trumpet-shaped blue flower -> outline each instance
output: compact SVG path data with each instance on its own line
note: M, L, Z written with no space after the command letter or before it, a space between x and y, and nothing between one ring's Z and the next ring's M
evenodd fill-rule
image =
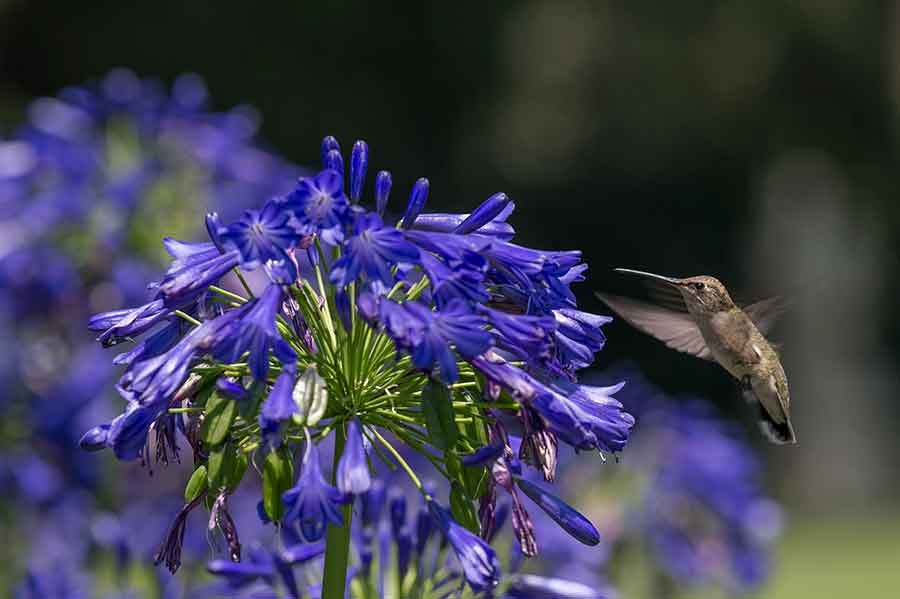
M464 577L471 588L476 592L488 591L496 587L499 582L500 574L500 566L496 554L490 545L458 523L452 518L448 510L439 505L432 499L427 499L428 508L437 528L448 542L456 555L463 570Z
M354 235L346 241L343 248L344 253L334 264L331 271L331 282L339 287L344 287L364 274L369 281L379 281L387 286L392 285L394 277L391 271L392 267L401 263L413 263L419 260L419 250L412 244L404 239L402 233L393 228L384 226L380 218L375 214L367 214L357 218L354 224Z
M343 452L338 464L336 479L337 487L342 493L350 495L358 495L368 492L372 482L363 441L361 427L358 419L352 418L347 422L346 441Z
M163 300L158 299L134 308L114 310L97 314L91 317L88 323L88 328L93 331L101 332L97 340L105 346L114 345L145 332L166 318L171 314L171 310L166 307Z
M343 178L340 172L332 169L326 169L314 177L302 177L296 187L284 200L284 208L293 213L296 225L302 235L317 234L326 244L337 245L343 238L343 223L348 207L348 202L343 189Z
M301 472L296 484L281 496L286 509L283 519L285 526L297 525L305 539L310 542L320 540L324 536L327 523L343 526L343 518L339 505L347 502L349 498L336 488L327 483L321 471L316 444L308 443Z
M261 407L258 420L264 436L274 434L278 429L280 423L291 418L293 414L297 412L297 405L292 397L296 378L296 364L292 361L283 365L280 373Z
M557 323L556 334L556 345L561 364L564 369L574 370L588 367L593 361L594 354L605 346L606 337L599 327L612 321L611 317L596 315L569 308L563 308L552 311Z

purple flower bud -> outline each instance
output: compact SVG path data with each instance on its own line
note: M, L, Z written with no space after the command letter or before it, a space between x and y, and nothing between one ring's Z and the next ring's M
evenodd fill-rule
M376 211L379 216L383 217L385 210L387 206L392 185L392 178L390 173L382 170L377 173L375 180L375 189Z
M354 143L351 153L350 176L350 196L352 201L357 202L360 198L364 184L368 163L368 147L365 141L359 140Z
M321 157L324 167L322 168L329 168L327 165L327 160L328 154L332 151L336 151L340 154L340 145L334 136L326 136L323 140L320 147Z
M326 546L324 542L317 542L313 543L301 543L290 546L280 553L280 558L291 565L305 563L324 554Z
M492 221L502 212L511 201L507 195L503 193L496 193L480 205L461 223L456 227L453 233L460 234L466 234L474 232L483 226Z
M462 463L466 466L484 466L488 465L502 456L505 450L505 445L501 439L497 439L491 443L480 448L473 453L462 457Z
M406 525L406 518L407 504L405 495L400 490L392 490L390 494L389 503L389 508L391 527L392 533L396 539L401 531Z
M514 578L505 596L508 599L543 599L550 597L557 599L610 599L618 594L609 594L607 589L597 589L578 582L564 579L539 576L531 574L518 574Z
M417 554L421 555L425 549L433 530L434 523L427 509L423 508L419 512L416 519L416 529L415 550Z
M415 183L411 191L408 203L403 217L401 221L401 228L406 229L410 229L414 224L416 219L424 208L428 196L429 186L429 181L425 178L420 178Z
M228 398L234 400L242 400L247 398L247 390L240 384L228 378L219 378L216 383L216 388L219 393Z
M544 489L522 478L517 478L516 482L519 488L567 532L575 539L586 545L597 545L600 541L599 532L589 520L562 500Z
M324 168L333 170L343 175L344 171L343 159L339 150L331 150L326 155L324 163Z
M80 448L87 451L98 451L105 448L110 428L110 424L102 424L87 431L81 438L79 442Z
M346 494L359 495L368 491L371 486L371 477L363 442L363 438L358 419L354 418L347 422L346 441L343 452L338 464L336 477L337 489Z
M375 479L370 486L367 492L363 493L360 497L362 505L362 522L364 527L371 527L377 524L380 518L384 504L386 492L382 479Z

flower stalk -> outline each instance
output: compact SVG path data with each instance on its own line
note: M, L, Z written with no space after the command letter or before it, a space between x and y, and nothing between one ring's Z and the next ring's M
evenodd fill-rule
M341 507L343 514L343 526L338 526L330 522L327 528L325 558L323 578L322 599L343 599L345 595L346 578L348 566L352 518L352 505L348 504ZM346 434L343 427L337 425L335 432L334 462L332 473L332 484L336 484L336 476L338 465L346 443Z

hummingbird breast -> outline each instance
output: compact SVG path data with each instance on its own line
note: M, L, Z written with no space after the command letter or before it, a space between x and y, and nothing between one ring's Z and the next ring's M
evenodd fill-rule
M748 376L761 375L766 363L773 358L774 351L746 314L737 308L706 315L696 315L698 326L714 359L733 376L738 379Z

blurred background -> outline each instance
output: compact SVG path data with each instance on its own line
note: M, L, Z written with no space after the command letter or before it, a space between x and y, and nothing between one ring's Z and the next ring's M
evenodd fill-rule
M604 312L592 290L631 291L611 268L630 267L676 276L714 274L747 303L775 294L788 297L793 306L775 333L791 385L798 446L772 448L759 439L731 380L716 366L677 354L617 322L597 363L609 367L628 361L668 394L691 394L712 400L743 432L765 459L765 485L788 514L771 576L760 597L854 596L900 585L895 561L900 553L900 401L900 303L900 209L896 194L900 123L900 3L839 0L684 1L677 3L555 0L481 3L399 2L386 5L358 2L254 4L233 2L74 3L0 0L0 141L34 115L32 102L74 84L101 79L117 66L160 79L167 89L185 71L203 78L214 113L248 103L257 113L241 112L258 130L259 147L293 165L315 165L321 136L335 134L347 148L354 138L369 141L373 169L390 168L403 189L423 174L431 180L430 210L461 212L497 191L506 191L519 205L513 220L522 244L550 249L582 249L591 267L589 283L576 289L583 309ZM4 362L17 360L4 346Z

